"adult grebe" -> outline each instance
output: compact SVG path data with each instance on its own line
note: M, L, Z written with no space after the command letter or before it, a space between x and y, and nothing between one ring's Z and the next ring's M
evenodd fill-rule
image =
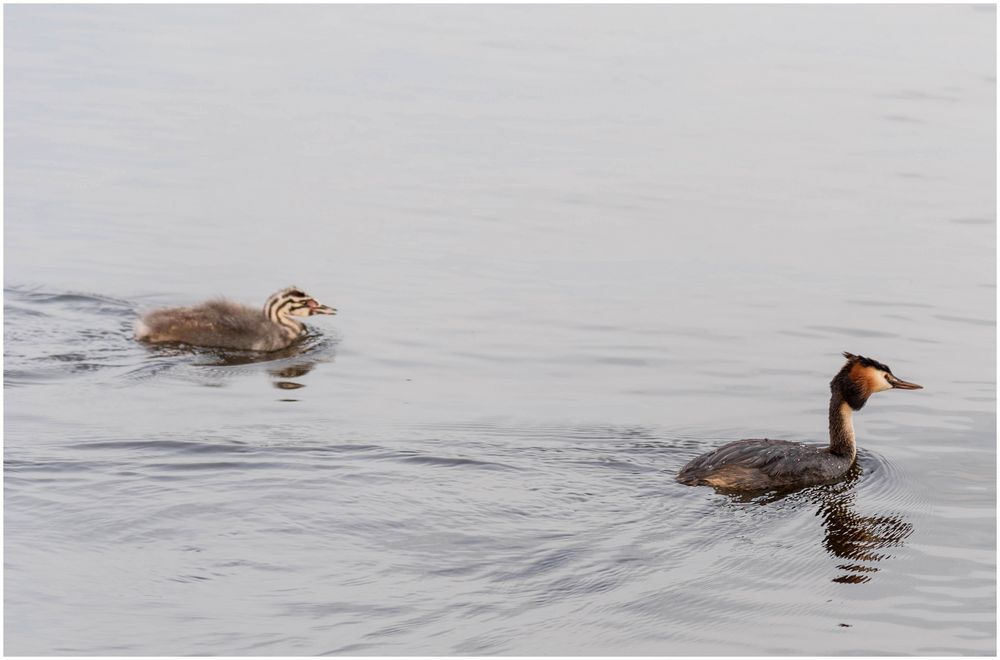
M862 408L871 394L891 389L915 390L923 387L895 377L887 366L875 360L845 352L847 362L830 383L831 395L829 411L830 445L826 447L769 439L747 439L726 444L691 461L680 470L676 480L687 485L710 485L720 489L745 491L807 486L836 480L849 470L856 458L856 447L852 419L853 412Z
M241 305L221 299L209 301L194 307L153 310L135 323L135 338L152 343L179 342L198 346L263 351L274 351L287 347L305 332L305 326L294 318L316 315L334 315L336 310L320 303L296 287L287 287L269 297L262 310Z

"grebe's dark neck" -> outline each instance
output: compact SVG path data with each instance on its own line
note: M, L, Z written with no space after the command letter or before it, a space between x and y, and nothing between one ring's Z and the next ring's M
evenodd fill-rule
M829 415L830 452L837 456L847 458L853 462L856 456L856 445L852 419L853 413L852 406L847 403L838 388L832 388L832 394L830 402Z

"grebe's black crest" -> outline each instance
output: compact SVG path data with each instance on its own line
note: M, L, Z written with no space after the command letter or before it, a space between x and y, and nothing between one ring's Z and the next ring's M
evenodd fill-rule
M862 365L863 366L872 367L891 373L890 368L886 365L875 360L864 356L855 355L845 351L843 355L850 362L854 362Z

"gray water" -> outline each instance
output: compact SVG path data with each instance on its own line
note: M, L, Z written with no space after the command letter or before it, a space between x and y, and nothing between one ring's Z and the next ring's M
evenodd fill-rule
M992 6L36 6L5 6L4 649L9 654L996 654L996 16ZM877 394L856 417L860 465L844 482L780 496L734 497L672 481L684 462L730 439L767 436L824 443L828 386L846 350L875 357L925 390ZM292 283L341 311L312 322L309 338L270 357L135 343L130 330L138 313L221 295L253 305Z

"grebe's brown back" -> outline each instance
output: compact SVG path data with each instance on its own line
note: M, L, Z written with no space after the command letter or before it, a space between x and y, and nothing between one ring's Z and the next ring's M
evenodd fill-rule
M679 482L689 485L710 485L720 489L747 491L800 487L833 481L844 475L855 462L856 446L852 420L853 412L862 408L871 394L891 389L915 390L923 387L895 377L887 366L875 360L844 352L847 362L830 383L831 395L829 413L830 446L817 446L773 439L751 439L732 442L696 458L684 466L676 477Z

